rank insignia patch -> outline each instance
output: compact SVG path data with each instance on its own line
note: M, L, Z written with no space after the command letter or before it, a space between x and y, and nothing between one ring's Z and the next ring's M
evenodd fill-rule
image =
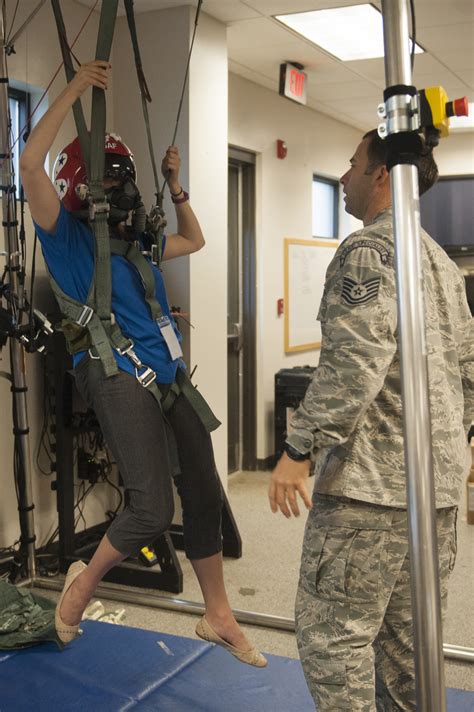
M344 302L352 306L364 304L374 299L378 296L378 292L381 279L380 277L372 278L362 282L358 282L349 277L345 276L343 281L342 290L342 298Z

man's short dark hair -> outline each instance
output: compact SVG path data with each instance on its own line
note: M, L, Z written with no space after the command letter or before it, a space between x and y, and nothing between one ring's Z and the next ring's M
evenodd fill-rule
M439 173L438 168L433 156L433 151L431 147L426 146L420 159L419 172L419 194L422 195L437 182ZM386 141L378 135L377 129L374 129L364 134L363 139L368 139L369 141L367 148L368 160L368 170L370 172L380 165L386 165L387 161L387 148Z

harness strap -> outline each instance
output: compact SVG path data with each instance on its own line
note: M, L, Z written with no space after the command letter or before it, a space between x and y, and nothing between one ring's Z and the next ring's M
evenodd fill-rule
M141 385L152 394L164 413L169 411L177 397L182 393L198 415L207 432L211 432L219 427L220 423L203 397L193 384L184 370L178 367L175 381L169 389L164 399L156 382L156 373L149 367L142 363L134 351L134 343L123 335L118 324L112 322L110 332L106 333L100 320L90 307L82 304L66 295L50 275L52 288L61 310L64 315L83 329L87 329L92 345L89 349L90 357L100 361L106 377L120 373L113 354L113 349L130 359L134 366L137 379Z
M91 134L90 139L90 161L89 187L91 199L89 220L95 236L95 310L106 331L110 331L111 299L112 294L108 216L109 207L106 199L103 184L105 161L105 150L104 141L106 125L106 103L104 90L93 86L92 93ZM109 0L102 4L96 50L96 59L109 61L118 6L118 0Z
M134 4L133 0L124 0L128 24L132 43L140 93L141 95L144 118L147 134L150 157L152 165L155 187L155 195L159 194L159 180L155 157L147 104L152 101L148 86L144 75L137 35L136 27L133 8Z
M124 0L127 18L134 55L135 63L142 103L142 107L147 136L149 153L154 177L156 205L153 208L149 217L149 225L154 235L154 243L152 246L152 258L154 263L160 268L162 259L162 247L164 235L164 229L166 225L165 215L163 208L163 191L160 192L158 171L157 169L147 103L152 101L148 86L144 74L137 35L134 13L134 4L133 0Z
M183 395L188 401L200 418L207 432L211 432L217 429L221 424L214 414L207 402L191 381L184 369L178 368L176 376L176 381Z
M180 394L181 390L175 381L170 387L168 392L162 402L162 408L164 413L168 412L176 399Z
M70 48L68 42L62 13L59 0L51 0L59 37L60 46L64 64L66 76L68 83L75 77L75 71L73 67ZM73 104L73 114L79 138L87 175L89 175L90 169L90 143L82 105L80 99Z
M74 103L73 110L89 183L90 198L89 221L95 237L95 270L93 282L86 302L97 314L106 332L111 328L111 276L109 235L107 219L109 210L103 186L103 179L105 160L104 142L106 119L105 91L93 86L92 97L91 132L89 137L80 100ZM110 54L119 0L108 0L102 3L96 51L96 59L108 61ZM60 44L68 82L75 76L59 0L51 0L58 30Z
M97 357L101 359L106 376L116 375L119 371L113 353L112 347L107 333L102 322L90 306L82 304L68 296L59 286L50 273L48 271L52 289L61 311L63 315L83 329L87 329L90 341L95 350Z

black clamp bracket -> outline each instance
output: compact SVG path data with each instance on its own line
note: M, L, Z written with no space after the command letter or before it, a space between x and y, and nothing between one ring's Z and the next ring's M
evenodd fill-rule
M390 172L394 165L407 164L419 167L420 160L423 149L423 142L420 135L421 125L418 93L416 87L409 85L393 85L384 91L384 102L378 106L378 116L385 121L379 125L378 130L379 136L386 140L388 152L387 159L387 168Z

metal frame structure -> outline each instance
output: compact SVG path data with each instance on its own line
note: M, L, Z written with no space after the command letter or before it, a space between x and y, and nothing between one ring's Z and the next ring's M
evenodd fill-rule
M413 566L412 574L418 705L420 712L444 712L444 691L442 657L474 662L474 650L457 646L441 645L439 590L437 578L436 533L434 529L434 500L431 475L427 369L424 345L424 321L420 261L419 217L416 210L417 192L416 169L410 166L395 166L392 172L392 183L397 253L397 278L400 307L400 321L402 344L402 371L408 481L410 543ZM26 399L26 385L23 347L12 338L10 344L14 396L25 477L21 485L22 507L21 513L27 542L28 576L21 584L46 589L61 590L62 582L36 576L32 492ZM408 47L408 0L382 0L386 54L387 84L409 84L411 80ZM1 183L6 253L12 287L20 291L16 277L19 255L15 221L9 218L9 201L12 190L12 174L6 121L1 121L0 126ZM201 615L203 604L128 590L106 582L98 587L95 595L113 600ZM245 611L234 610L238 622L294 632L294 620ZM4 22L0 12L0 111L2 116L8 116L8 83L6 72L6 51Z
M401 369L402 397L408 513L417 708L421 712L444 712L446 707L443 657L440 595L433 467L431 445L431 427L422 266L418 184L418 170L415 165L405 164L398 160L390 171L393 211ZM410 54L409 11L408 0L382 0L384 34L386 83L391 95L385 103L386 135L400 137L419 128L419 117L413 112L409 92L412 81Z
M36 573L35 564L35 530L34 523L30 450L27 405L26 396L27 392L25 358L25 352L18 340L10 337L9 342L11 373L11 389L13 397L15 443L18 450L20 465L17 484L18 488L21 531L21 546L27 550L28 574L30 578L34 578ZM0 124L0 166L3 222L6 268L9 278L11 298L16 300L16 315L20 320L25 304L25 296L23 286L18 279L21 265L16 204L16 192L13 180L12 159L9 136L9 121L1 119ZM8 118L8 82L6 56L7 52L5 30L3 13L0 12L0 117Z

